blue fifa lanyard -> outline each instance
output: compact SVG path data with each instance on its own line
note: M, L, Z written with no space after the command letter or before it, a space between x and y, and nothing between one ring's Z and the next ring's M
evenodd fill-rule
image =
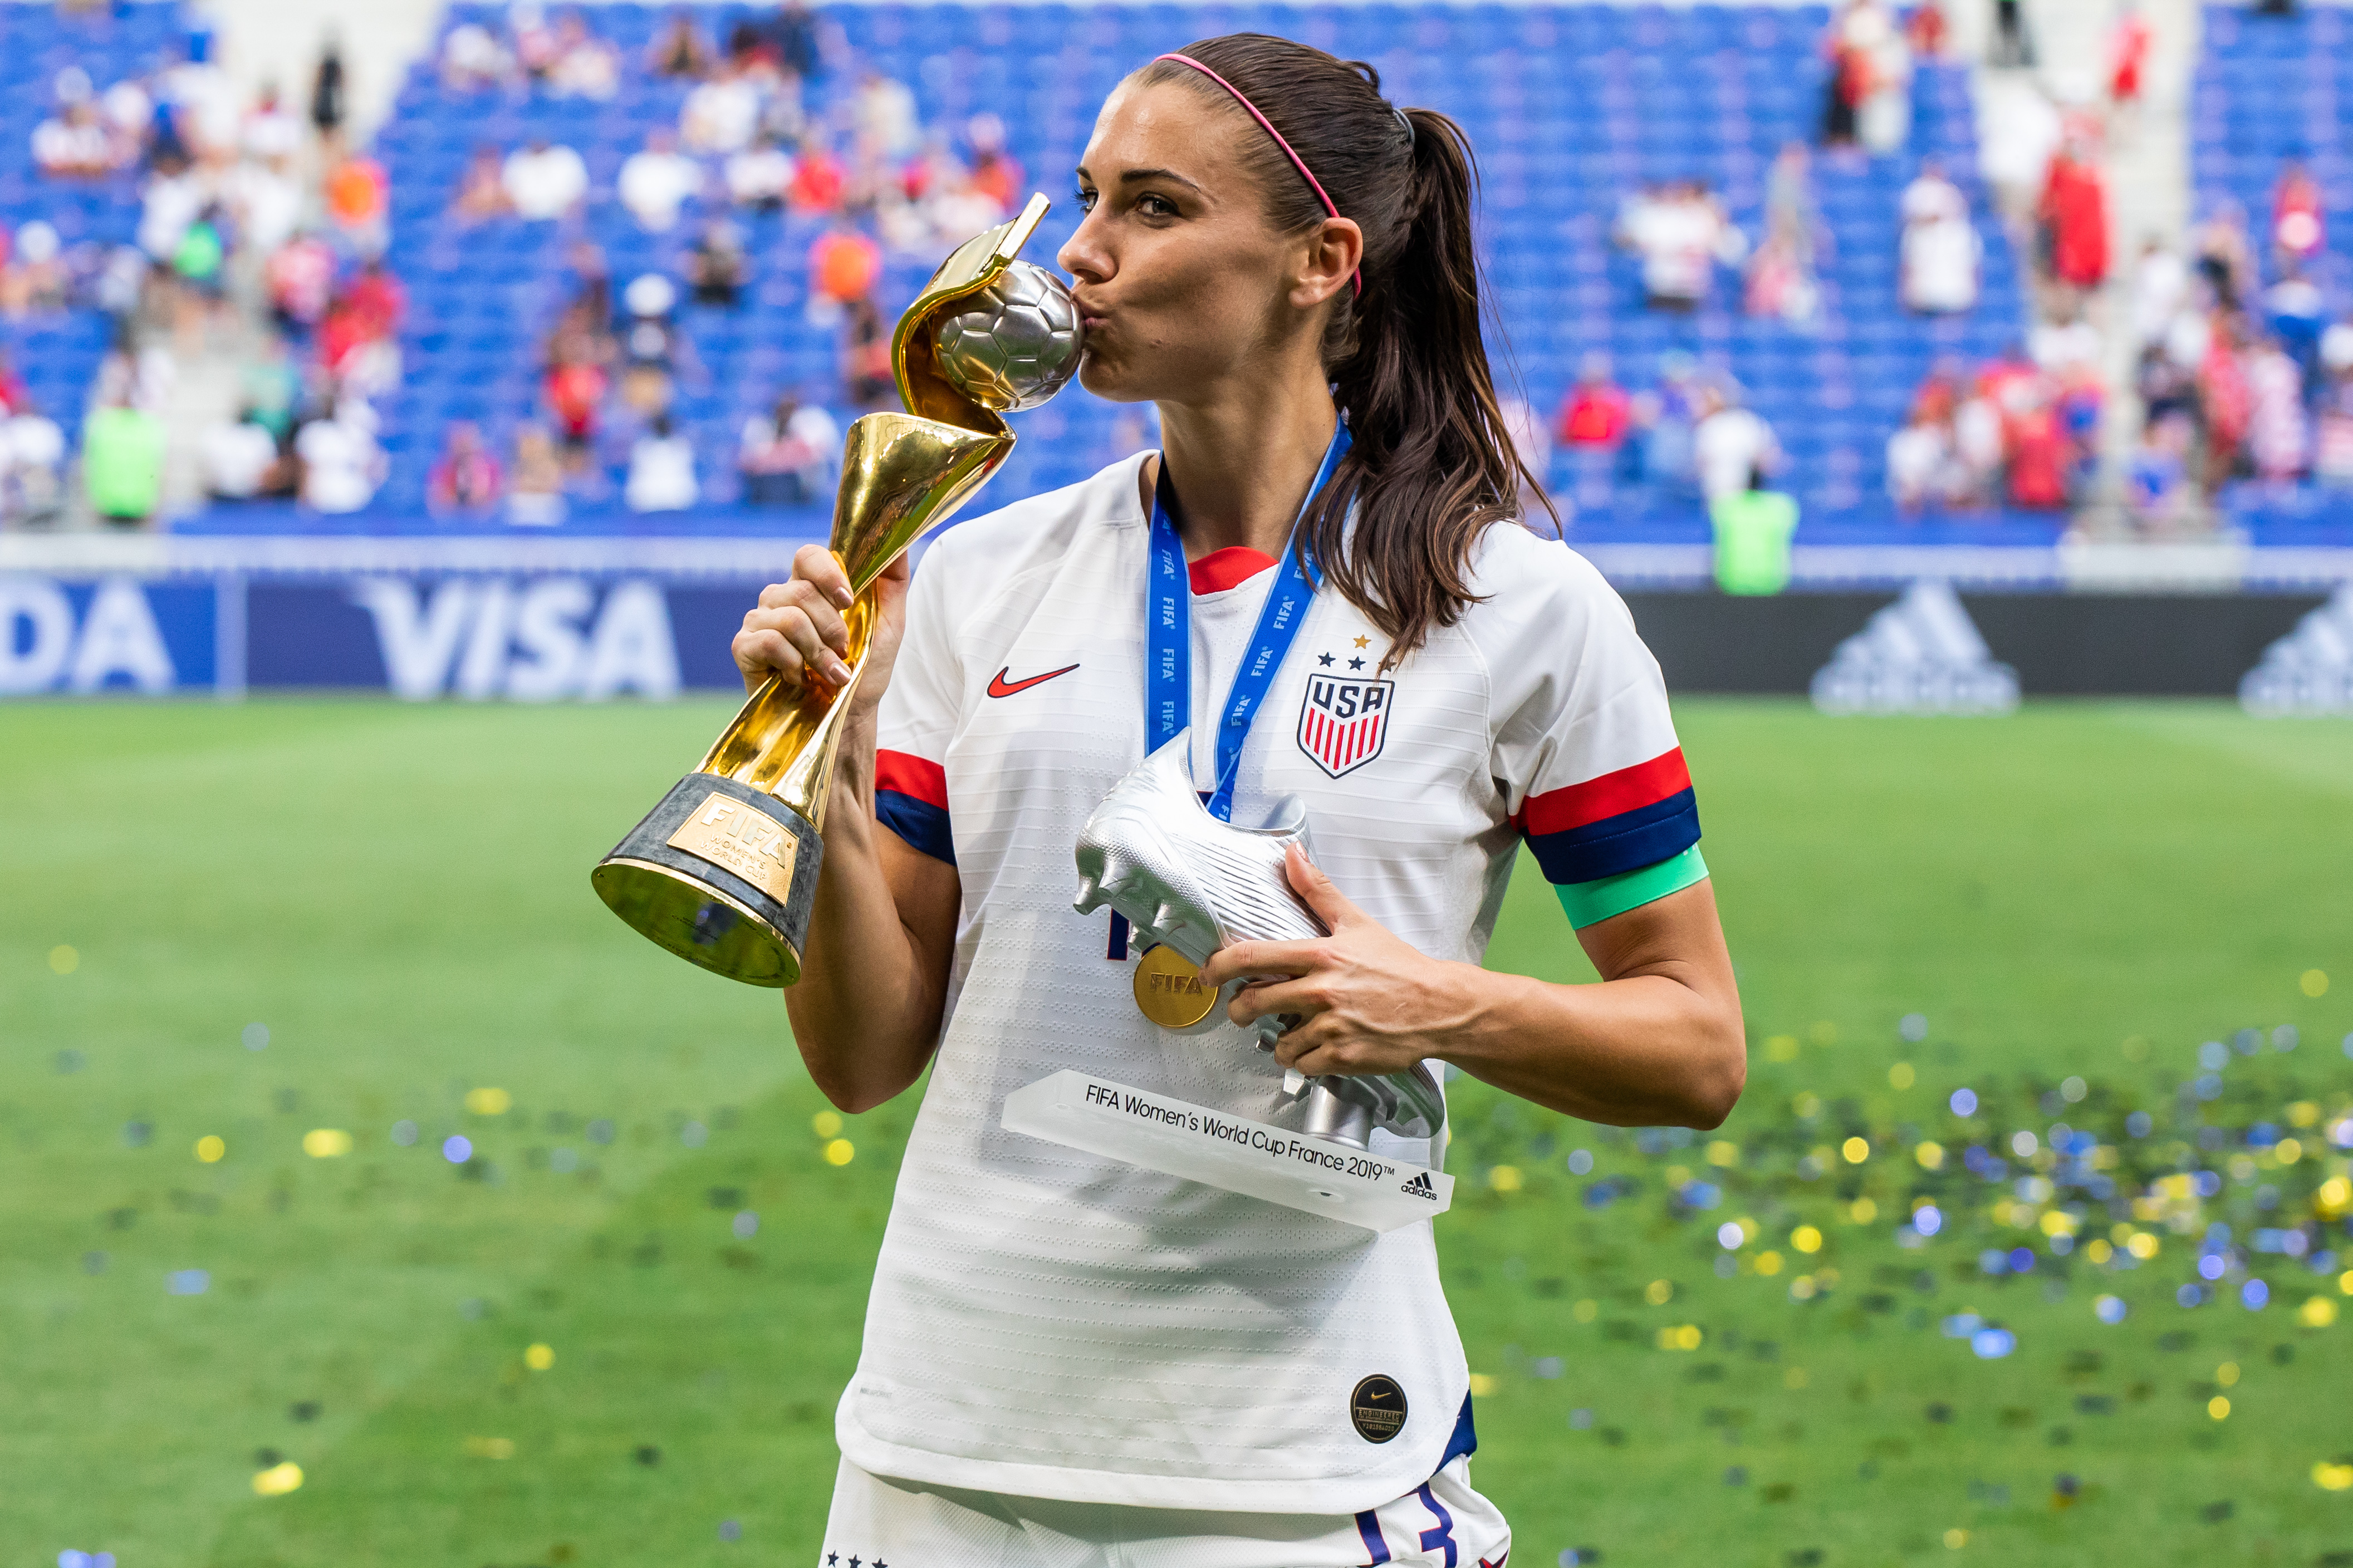
M1229 820L1245 740L1277 673L1305 617L1320 576L1304 556L1295 534L1286 551L1222 710L1216 734L1217 784L1206 805L1219 821ZM1188 574L1181 542L1156 484L1152 520L1146 611L1145 712L1148 753L1173 740L1189 725L1191 658ZM1338 426L1321 463L1301 516L1330 479L1351 444L1345 424Z

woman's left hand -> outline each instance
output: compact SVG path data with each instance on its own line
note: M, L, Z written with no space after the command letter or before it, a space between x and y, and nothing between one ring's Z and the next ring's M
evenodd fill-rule
M1472 1029L1480 1006L1476 983L1483 972L1472 966L1433 960L1403 942L1343 896L1326 876L1295 846L1287 852L1287 871L1292 887L1331 931L1330 936L1308 942L1238 943L1215 953L1201 973L1203 983L1219 986L1240 976L1257 977L1229 1005L1230 1021L1244 1027L1267 1016L1293 1016L1299 1020L1275 1045L1278 1061L1310 1077L1384 1075L1406 1072L1425 1058L1442 1056L1450 1040Z

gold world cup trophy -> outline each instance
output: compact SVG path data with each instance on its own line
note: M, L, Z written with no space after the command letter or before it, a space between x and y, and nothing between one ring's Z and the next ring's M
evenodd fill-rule
M821 830L849 700L863 672L876 614L875 581L924 533L947 520L1002 464L1016 442L1003 414L1041 405L1068 382L1081 360L1081 314L1066 283L1018 255L1050 205L1038 194L1017 218L976 236L949 256L897 323L892 344L893 372L905 413L867 414L849 428L829 542L857 598L847 612L849 679L839 691L785 688L774 675L750 698L703 758L592 872L595 889L621 919L662 947L708 970L752 984L780 988L797 982L822 854Z

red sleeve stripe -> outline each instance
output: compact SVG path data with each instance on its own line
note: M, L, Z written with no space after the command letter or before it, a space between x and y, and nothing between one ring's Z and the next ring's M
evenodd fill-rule
M876 789L901 794L944 811L948 806L944 770L940 764L909 753L884 749L877 752Z
M1693 787L1684 758L1679 747L1647 761L1575 784L1526 798L1520 818L1524 832L1533 835L1565 832L1655 804Z

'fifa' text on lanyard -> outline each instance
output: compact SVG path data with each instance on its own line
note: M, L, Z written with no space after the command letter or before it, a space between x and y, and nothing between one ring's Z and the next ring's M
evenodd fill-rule
M1283 558L1218 721L1216 738L1216 787L1206 806L1219 820L1229 820L1243 747L1254 719L1303 620L1318 583L1294 536ZM1191 661L1188 578L1181 541L1155 487L1152 528L1146 626L1145 717L1147 753L1175 739L1189 724ZM1301 514L1329 480L1351 443L1345 426L1340 426L1326 450Z

